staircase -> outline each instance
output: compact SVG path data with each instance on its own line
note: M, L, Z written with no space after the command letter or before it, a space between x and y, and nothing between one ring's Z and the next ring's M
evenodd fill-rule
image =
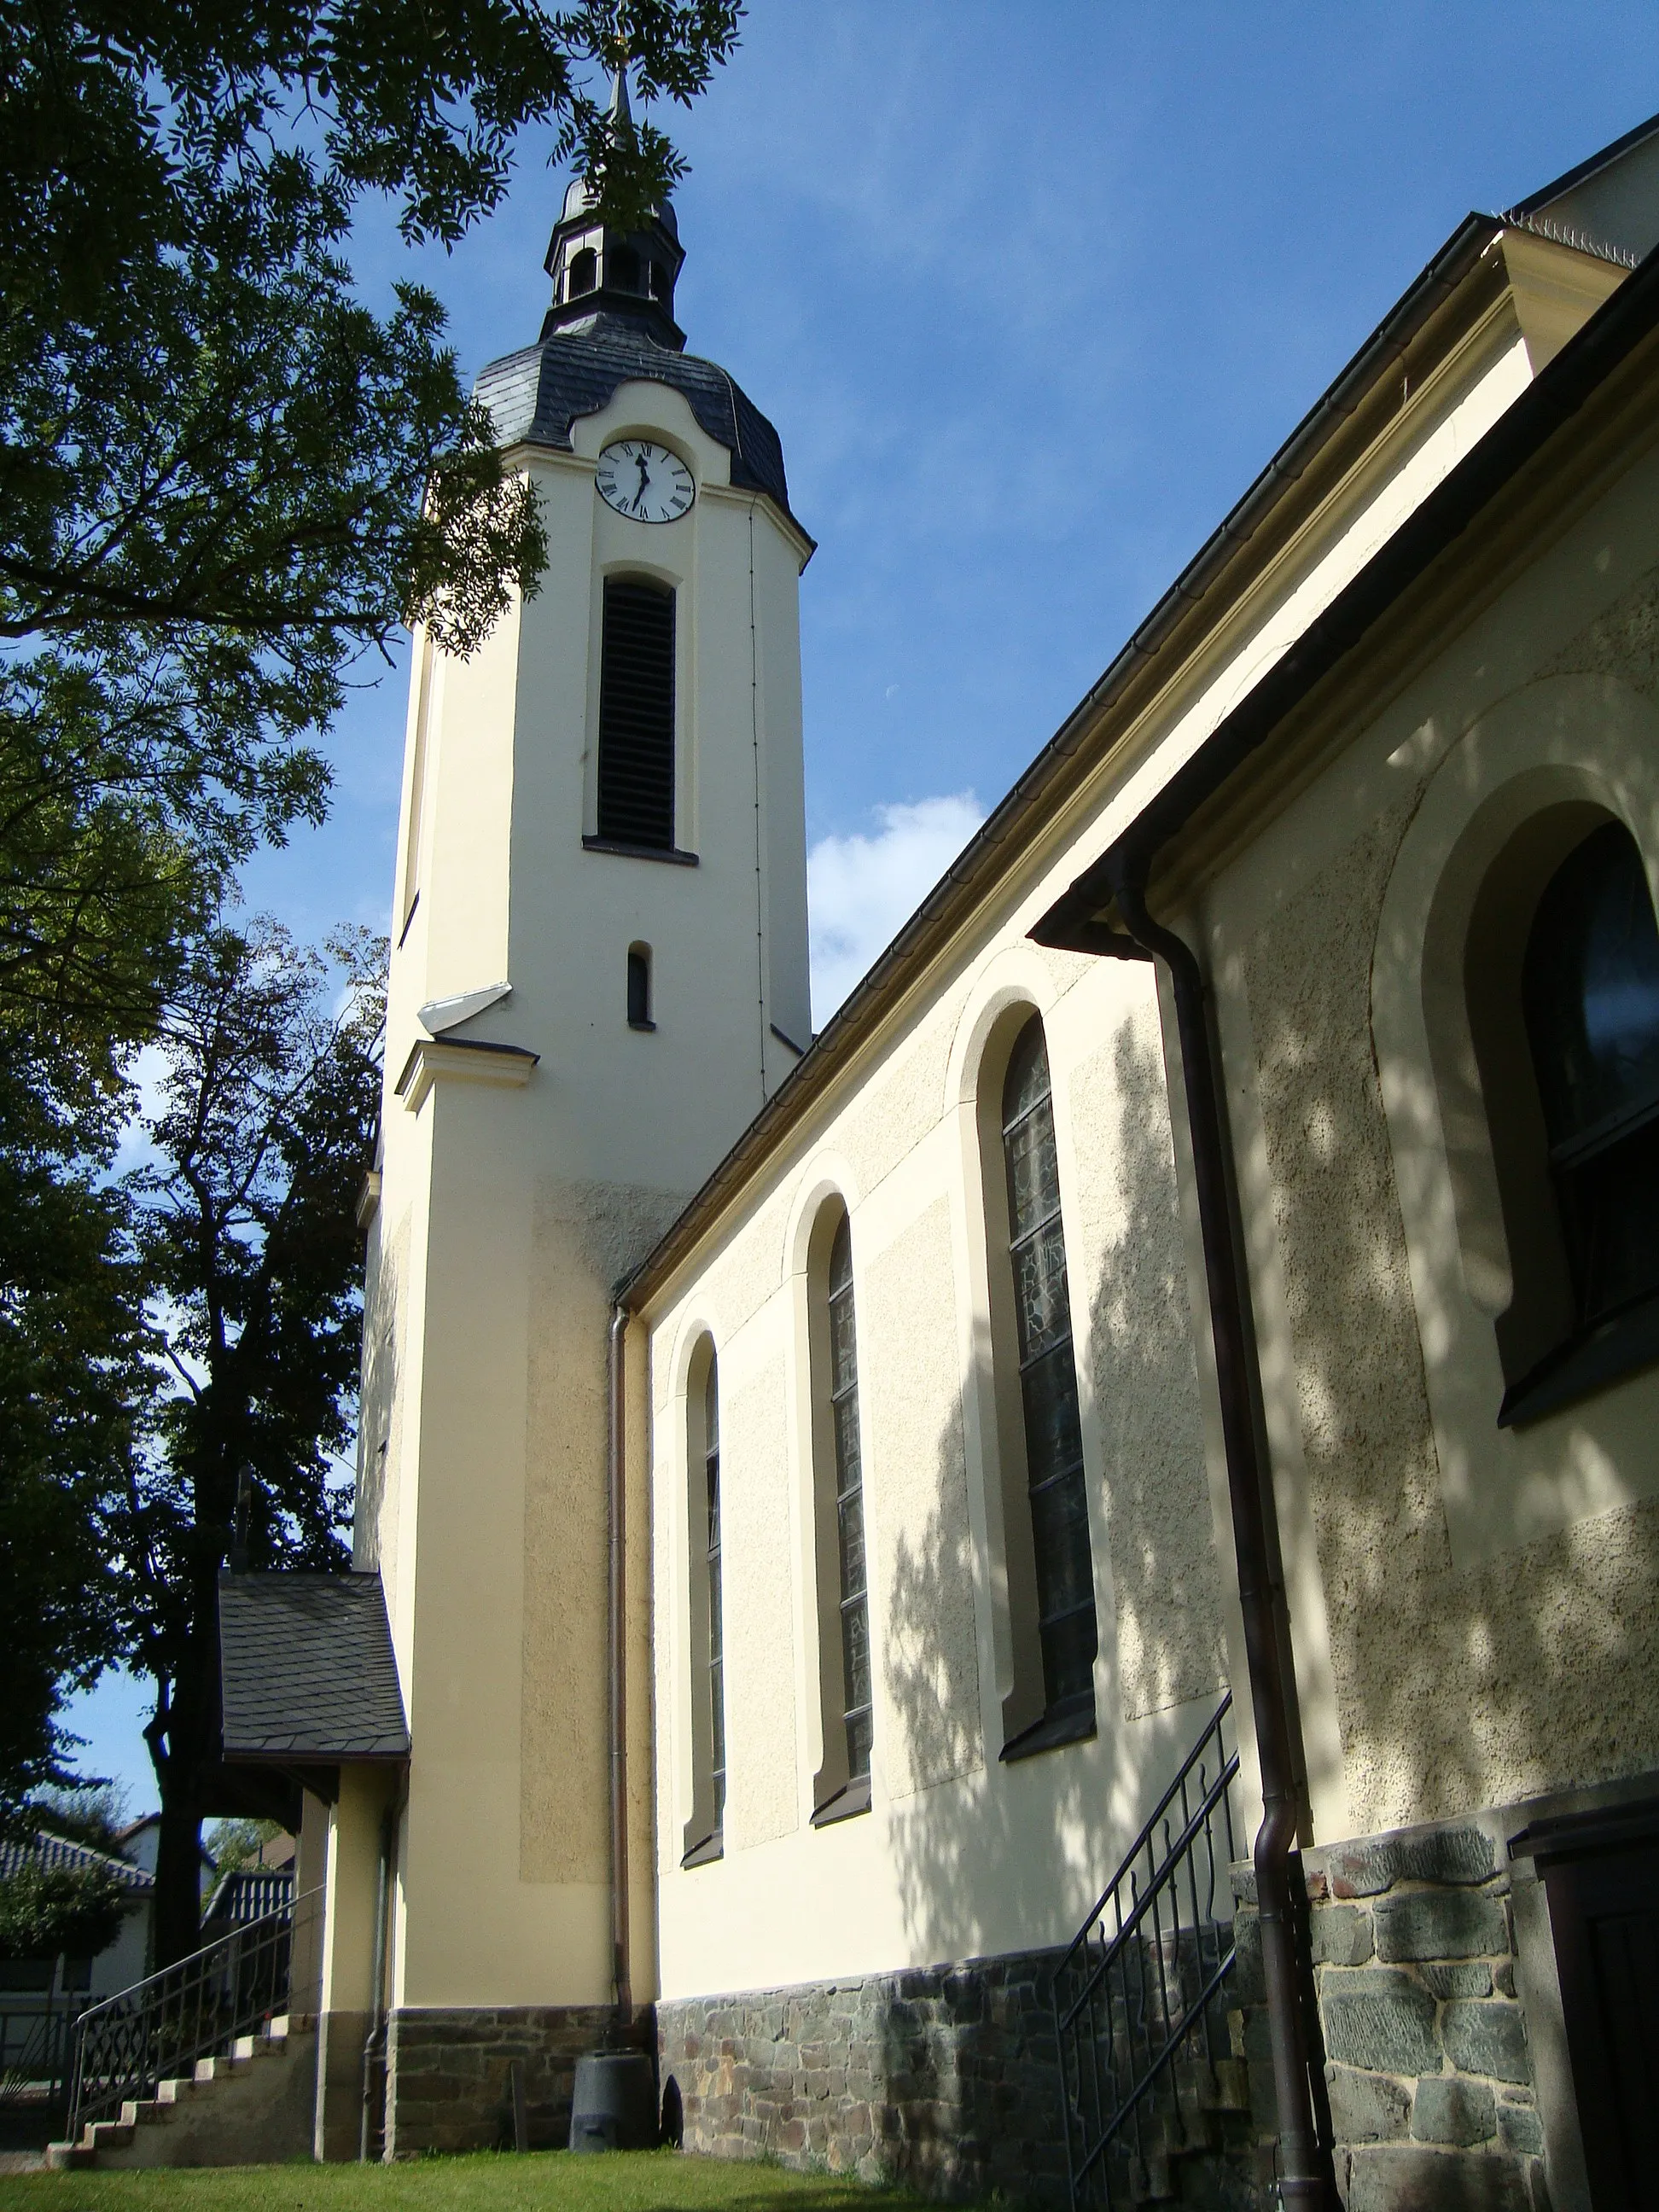
M58 2168L239 2164L283 2160L311 2154L315 2094L316 2022L289 2009L295 1935L321 1908L320 1889L228 1931L192 1954L82 2013L76 2022L67 2139L48 2147L47 2165Z
M1230 1738L1231 1694L1225 1696L1056 1969L1052 1985L1073 2212L1165 2203L1246 2212L1273 2202L1270 2151L1265 2172L1255 2136L1240 2014L1228 2015L1225 2001L1235 1961L1229 1868L1237 1854L1231 1802L1239 1760Z
M275 2017L256 2032L234 2038L228 2053L198 2059L189 2074L160 2080L152 2096L122 2100L117 2117L87 2120L78 2139L49 2145L46 2163L55 2171L283 2163L312 2154L315 2090L316 2025L307 2015Z

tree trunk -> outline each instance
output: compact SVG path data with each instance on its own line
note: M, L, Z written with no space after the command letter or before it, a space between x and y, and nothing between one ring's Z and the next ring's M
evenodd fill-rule
M156 1971L197 1949L200 1943L202 1808L196 1802L174 1799L164 1778L156 1877L152 1971Z

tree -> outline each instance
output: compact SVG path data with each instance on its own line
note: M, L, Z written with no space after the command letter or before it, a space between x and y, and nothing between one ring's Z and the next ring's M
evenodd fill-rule
M44 1960L62 1955L81 1959L94 1956L113 1942L132 1899L116 1874L100 1866L56 1867L27 1862L0 1878L0 1959Z
M119 1641L120 1595L104 1541L105 1506L125 1487L132 1442L132 1408L147 1367L142 1281L125 1237L125 1207L119 1193L90 1184L83 1170L88 1152L106 1157L113 1138L110 1107L71 1119L50 1104L48 1080L25 1056L16 1037L0 1030L0 1815L12 1820L28 1791L61 1778L68 1747L55 1718L65 1690L88 1683Z
M324 954L301 948L277 925L264 921L242 932L218 923L187 951L164 1019L161 1104L146 1123L155 1157L127 1178L137 1249L151 1294L153 1324L172 1386L155 1395L126 1498L112 1519L130 1621L131 1663L156 1684L156 1711L146 1730L161 1800L155 1955L163 1963L192 1948L198 1930L198 1870L203 1814L226 1809L218 1755L217 1577L228 1557L241 1471L252 1476L246 1542L252 1567L341 1568L350 1488L337 1463L351 1440L362 1304L356 1202L371 1158L380 1100L384 943L358 931L331 940Z
M532 592L546 553L532 489L506 469L486 413L466 402L435 300L407 284L383 317L357 299L342 253L362 194L393 195L406 236L453 241L505 191L514 137L528 123L556 121L557 158L579 158L614 213L638 212L683 166L656 130L613 127L581 85L583 65L628 52L642 91L689 103L735 42L738 0L635 0L550 11L532 0L460 0L436 10L404 0L23 1L0 12L0 1018L69 1025L97 1072L100 1030L123 1042L142 1034L166 985L173 947L210 912L237 859L324 809L327 774L310 738L330 724L350 663L416 616L459 653L477 644L514 591Z

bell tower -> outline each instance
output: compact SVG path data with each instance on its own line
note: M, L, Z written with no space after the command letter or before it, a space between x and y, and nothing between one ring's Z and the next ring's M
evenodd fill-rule
M343 2023L374 2008L368 1929L386 1849L387 2144L398 2154L497 2139L499 2087L467 2089L477 2014L585 2048L611 2004L607 1774L605 1366L609 1299L787 1073L810 1039L797 586L813 544L792 514L778 434L725 370L684 351L673 301L684 256L670 205L631 234L603 224L580 182L568 191L546 258L555 292L537 343L486 368L477 387L514 464L536 487L550 546L546 574L465 662L415 635L395 885L381 1156L363 1203L369 1236L355 1564L381 1577L412 1747L405 1781L347 1767L331 1816L323 2008ZM650 1758L641 1722L631 1797L635 1996L653 1988ZM630 1674L648 1682L642 1498L630 1571Z

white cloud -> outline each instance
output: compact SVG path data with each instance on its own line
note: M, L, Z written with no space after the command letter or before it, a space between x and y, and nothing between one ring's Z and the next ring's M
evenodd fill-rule
M972 790L906 803L883 805L872 810L878 825L873 834L826 837L812 848L807 859L813 1025L821 1029L986 817Z

